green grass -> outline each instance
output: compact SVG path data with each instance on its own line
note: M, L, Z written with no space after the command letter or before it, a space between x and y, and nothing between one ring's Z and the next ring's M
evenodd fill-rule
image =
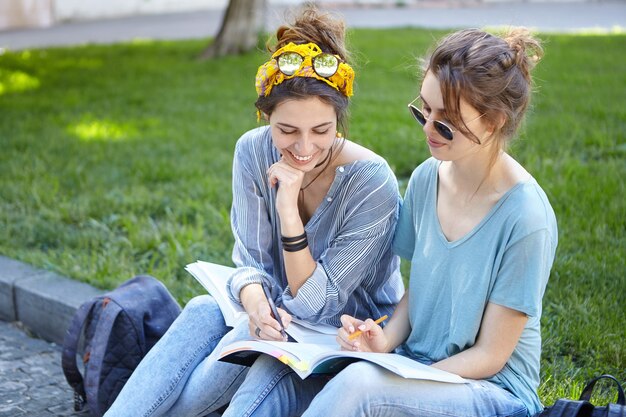
M183 269L183 265L200 258L229 264L232 241L229 225L231 155L238 136L255 125L253 75L266 54L259 52L204 62L194 59L206 41L150 42L3 53L0 62L0 253L107 289L136 274L149 273L161 279L182 303L202 290ZM559 222L560 239L557 257L544 301L541 399L548 404L561 396L577 397L586 379L605 371L626 381L626 237L626 35L545 35L546 57L536 70L537 90L532 111L511 153L539 180L551 200ZM357 50L357 88L352 108L351 138L370 147L387 158L404 185L412 169L428 156L428 150L404 105L418 93L416 60L442 32L401 29L393 30L357 30L351 33L352 46Z

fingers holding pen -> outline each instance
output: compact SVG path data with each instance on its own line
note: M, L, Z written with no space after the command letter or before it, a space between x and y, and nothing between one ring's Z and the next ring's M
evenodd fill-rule
M285 337L282 330L281 324L277 321L269 310L259 313L259 318L258 327L261 329L259 338L268 340L285 341ZM288 313L281 309L278 309L282 326L287 327L291 321L291 317Z
M369 339L372 339L384 336L384 333L380 323L387 319L386 315L376 320L369 318L362 324L359 327L357 331L349 336L351 338L356 338L358 333L361 332L361 335L363 335Z
M348 315L342 315L340 318L342 325L342 327L338 329L338 334L336 339L342 349L347 350L351 350L358 351L360 346L360 340L357 338L351 338L350 335L354 334L359 326L363 325L362 321Z
M249 317L249 331L251 336L259 339L283 341L284 339L281 332L282 329L280 324L273 316L268 300L264 295L261 285L254 284L244 287L244 289L250 288L251 290L246 292L244 296L248 302L245 303ZM279 313L283 325L287 324L291 322L291 316L283 310ZM257 290L261 289L252 294L252 289Z
M288 328L288 327L292 320L292 316L283 309L278 307L277 310L280 316L280 319L285 329Z
M364 321L359 320L344 314L341 318L342 326L338 333L337 340L342 349L358 351L365 351L382 352L386 351L387 340L383 330L379 324L388 318L386 315L376 320L368 319Z

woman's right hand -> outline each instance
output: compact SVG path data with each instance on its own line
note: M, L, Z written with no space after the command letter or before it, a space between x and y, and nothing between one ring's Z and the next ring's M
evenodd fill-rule
M388 340L382 328L371 319L363 321L348 315L341 315L342 327L338 330L337 340L343 350L371 352L387 352ZM358 331L362 333L350 340L350 335Z
M286 329L291 321L291 315L281 308L277 308L280 318L273 318L269 304L260 285L258 284L250 284L243 288L240 295L244 308L248 314L249 318L249 329L251 337L268 340L284 341L281 331L281 327L277 320L280 319ZM257 335L257 328L260 329Z
M286 341L282 335L280 326L277 320L272 316L269 305L266 301L260 301L256 310L256 311L249 314L249 327L250 335L259 339L279 341ZM284 327L287 328L291 321L291 316L284 310L280 308L276 308L279 314Z

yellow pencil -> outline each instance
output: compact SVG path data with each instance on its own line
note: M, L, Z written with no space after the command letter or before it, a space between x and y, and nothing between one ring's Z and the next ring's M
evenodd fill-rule
M362 331L359 330L349 335L347 339L352 340L362 334ZM386 320L388 317L388 315L385 315L374 321L377 324L379 324Z

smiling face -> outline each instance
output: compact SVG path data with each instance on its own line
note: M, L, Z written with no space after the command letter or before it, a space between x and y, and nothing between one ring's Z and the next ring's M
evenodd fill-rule
M455 160L474 153L486 148L487 142L480 145L468 138L446 119L444 102L439 81L435 75L429 71L424 78L420 93L421 100L423 104L422 110L427 121L423 128L431 154L438 160ZM488 136L487 128L483 122L480 113L461 98L460 105L460 111L463 120L474 135L481 139ZM452 140L447 140L438 133L433 123L437 119L452 128L454 132Z
M335 140L337 129L337 117L334 107L316 97L310 97L305 99L291 100L286 100L278 104L269 117L269 121L274 145L280 152L287 163L293 167L304 172L311 172L327 155Z

